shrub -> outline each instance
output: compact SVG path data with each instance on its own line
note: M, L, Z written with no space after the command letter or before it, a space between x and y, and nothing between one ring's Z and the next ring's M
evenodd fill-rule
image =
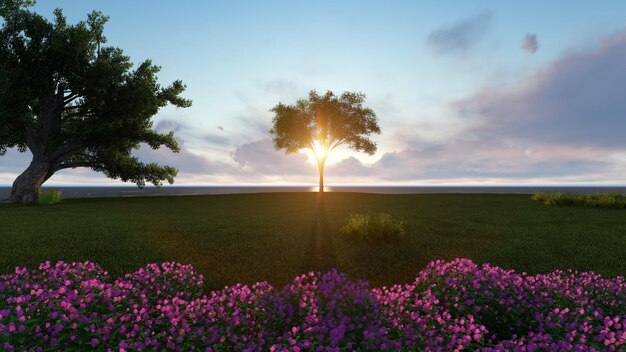
M39 204L48 205L55 204L60 202L62 198L62 191L58 190L43 190L45 191L40 191L37 198L37 203Z
M530 275L485 264L478 265L467 259L430 262L412 283L371 289L366 282L350 280L334 269L324 274L311 272L297 277L279 290L264 282L251 285L237 284L202 296L202 278L191 266L174 263L153 264L114 280L96 263L44 263L34 270L19 267L11 274L0 276L0 350L7 351L71 350L120 351L150 350L159 351L357 351L361 350L422 351L480 350L485 351L619 351L626 347L626 281L624 277L606 278L592 272L558 271L547 274Z
M342 232L347 238L357 240L362 240L371 242L386 241L403 238L405 234L403 218L397 219L386 213L380 212L372 215L368 214L362 214L354 213L349 215L345 224L342 228Z
M547 205L579 205L604 208L626 208L626 197L618 193L579 194L575 193L549 192L544 193L536 193L530 198L533 200L539 201Z

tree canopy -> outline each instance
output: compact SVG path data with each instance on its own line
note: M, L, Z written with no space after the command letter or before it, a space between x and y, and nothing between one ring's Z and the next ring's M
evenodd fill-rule
M152 117L163 107L169 104L179 107L190 107L191 101L181 97L186 86L178 80L167 86L161 86L156 78L160 68L147 59L135 66L120 48L105 45L104 26L109 18L97 11L90 13L86 20L70 25L60 9L54 10L54 20L50 21L29 9L35 2L28 0L0 0L0 15L2 26L0 30L0 156L10 148L16 148L23 152L30 150L34 156L31 165L15 182L12 192L12 201L32 201L33 191L38 191L40 185L57 171L68 168L87 167L113 178L134 182L142 187L147 181L159 186L164 179L172 184L176 168L150 163L146 165L131 155L132 151L144 143L155 149L163 146L178 152L178 145L172 133L160 134L153 130Z
M376 153L377 145L368 137L373 133L380 134L376 113L363 105L366 97L363 93L345 92L338 96L329 90L322 96L313 90L309 94L308 99L300 99L294 105L278 104L270 110L275 114L273 121L273 128L269 131L273 136L274 145L276 149L285 149L286 153L292 153L305 148L312 150L317 160L320 173L320 192L323 192L323 172L325 162L330 152L342 144L352 150L364 152L370 155Z

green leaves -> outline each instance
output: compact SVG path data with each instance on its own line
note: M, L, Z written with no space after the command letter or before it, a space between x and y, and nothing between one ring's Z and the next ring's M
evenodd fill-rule
M275 115L273 122L273 127L270 131L274 136L274 144L277 149L286 149L286 153L293 153L300 149L309 147L314 140L315 122L313 118L314 114L311 113L308 106L303 106L304 102L299 101L300 106L288 106L280 103L271 110Z
M132 181L143 187L147 181L159 186L164 179L172 184L176 171L173 167L142 163L130 153L144 143L155 149L166 147L176 152L179 148L172 133L160 134L153 130L152 117L169 104L179 107L191 107L191 101L180 96L186 87L179 79L164 87L159 84L157 76L161 68L147 60L135 66L120 48L105 46L104 27L109 18L98 11L88 14L86 20L69 25L61 9L55 9L53 22L27 9L35 2L23 0L0 0L0 16L3 20L0 31L0 156L7 148L18 147L24 150L27 146L38 158L47 159L54 168L53 172L65 168L88 167L124 181Z
M6 18L27 8L35 5L35 0L4 0L0 2L0 17Z
M345 145L352 150L365 152L370 155L376 153L376 144L368 138L372 133L380 134L376 114L369 108L364 107L365 95L361 93L345 92L338 96L329 90L322 96L313 90L309 94L308 99L300 99L293 105L278 104L270 110L274 112L273 127L270 132L274 137L274 144L277 149L285 149L288 154L303 148L310 148L314 140L318 141L330 150L340 145Z

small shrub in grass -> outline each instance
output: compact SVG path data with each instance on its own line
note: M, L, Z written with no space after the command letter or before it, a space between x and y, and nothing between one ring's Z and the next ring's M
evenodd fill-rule
M342 227L342 231L347 238L357 240L362 240L371 242L388 241L403 238L405 234L403 219L395 218L388 213L380 212L372 215L353 213L347 219L346 224Z
M37 203L39 204L43 204L47 205L59 203L61 201L62 197L62 191L58 190L44 190L46 191L42 191L38 194Z
M536 193L530 198L548 205L579 205L604 208L626 208L626 197L618 193L579 194L573 193L551 192L546 192L544 193Z

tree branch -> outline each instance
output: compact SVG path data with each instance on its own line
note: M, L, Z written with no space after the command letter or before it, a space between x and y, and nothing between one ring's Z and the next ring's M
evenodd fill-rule
M66 106L62 109L65 111L79 108L84 108L87 106L80 104L82 105L74 105Z
M65 144L57 149L52 155L52 159L57 159L66 157L83 148L84 148L81 144L74 142L67 142L69 143Z
M345 143L347 141L344 139L341 139L337 140L332 143L331 144L330 151L334 150L337 147Z
M94 116L93 113L85 112L77 112L75 113L67 114L62 118L62 122L64 122L75 117L92 117Z
M80 94L76 93L71 95L70 95L64 98L64 104L68 104L75 100L76 99L80 97Z
M86 167L92 167L97 165L97 163L93 162L75 162L71 163L63 163L58 165L53 168L55 172L60 170L69 168Z

